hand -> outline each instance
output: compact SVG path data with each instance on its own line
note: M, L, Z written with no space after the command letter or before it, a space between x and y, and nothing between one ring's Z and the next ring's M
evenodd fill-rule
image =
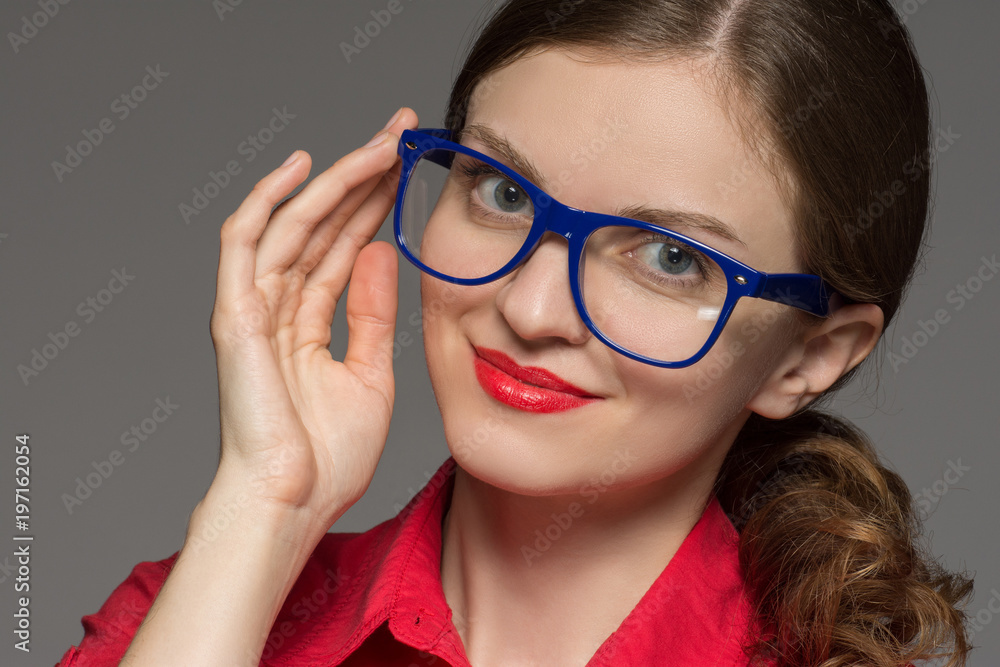
M394 398L392 351L398 296L396 251L390 244L370 241L393 206L400 166L396 148L401 130L416 127L416 113L405 107L387 130L391 133L375 147L360 148L340 159L293 197L275 207L307 177L312 158L300 150L295 161L266 175L222 226L217 292L210 331L216 351L220 393L221 459L215 483L236 484L264 503L312 513L324 531L367 490L386 442ZM329 350L333 315L350 278L346 307L349 340L344 361L334 360Z

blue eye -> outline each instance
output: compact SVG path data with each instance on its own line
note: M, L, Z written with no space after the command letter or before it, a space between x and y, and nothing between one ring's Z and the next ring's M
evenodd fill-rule
M493 206L505 213L522 214L530 217L533 216L533 208L530 198L523 190L508 178L501 176L488 176L480 181L477 188L481 200L489 206Z
M700 273L700 267L693 254L682 247L672 243L656 242L654 243L645 243L637 249L636 254L640 260L656 271L672 275L687 275L692 266L696 269L690 275Z

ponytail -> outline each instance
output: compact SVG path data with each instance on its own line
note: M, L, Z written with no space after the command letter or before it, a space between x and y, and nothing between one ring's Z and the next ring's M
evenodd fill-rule
M740 559L763 634L750 640L750 651L784 665L829 667L858 664L897 667L922 659L948 658L947 667L963 666L970 647L965 632L965 614L957 604L972 593L972 579L947 571L919 547L920 524L910 492L901 477L884 465L865 434L842 419L811 409L784 420L769 420L754 414L742 430L724 462L715 486L718 498L740 533Z

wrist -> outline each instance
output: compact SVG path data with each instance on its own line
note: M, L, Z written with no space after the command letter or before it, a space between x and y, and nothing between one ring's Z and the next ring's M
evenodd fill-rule
M262 498L255 494L252 485L224 471L221 467L204 497L196 506L189 521L184 550L197 552L212 546L226 545L237 548L242 544L255 549L275 550L274 557L282 560L290 558L303 563L318 542L343 511L337 510L332 519L318 515L312 508L305 506L291 506Z

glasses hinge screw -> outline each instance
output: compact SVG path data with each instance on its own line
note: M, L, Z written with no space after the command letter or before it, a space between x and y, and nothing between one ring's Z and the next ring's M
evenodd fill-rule
M746 285L748 281L745 277L741 275L738 275L734 277L735 282L741 285Z

